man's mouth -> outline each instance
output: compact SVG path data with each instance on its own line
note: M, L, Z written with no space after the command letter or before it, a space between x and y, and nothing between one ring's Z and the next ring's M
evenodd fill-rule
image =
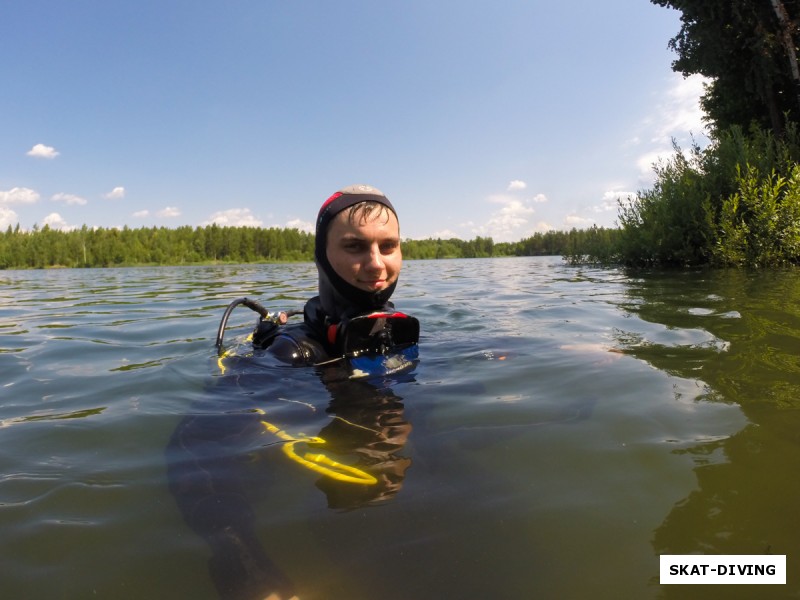
M386 286L386 279L377 279L375 280L360 280L362 285L371 289L380 289Z

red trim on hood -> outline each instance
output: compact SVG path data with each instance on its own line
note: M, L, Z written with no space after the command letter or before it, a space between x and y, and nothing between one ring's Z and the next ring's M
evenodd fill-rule
M319 211L319 215L320 214L335 200L343 195L341 192L336 192L325 201L322 205Z

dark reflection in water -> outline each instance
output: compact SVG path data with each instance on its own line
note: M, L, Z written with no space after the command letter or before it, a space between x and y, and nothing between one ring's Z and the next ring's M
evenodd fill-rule
M254 493L268 494L274 462L286 459L283 453L269 452L254 446L255 441L263 445L265 424L281 433L268 442L268 449L289 443L285 430L312 427L321 421L325 423L311 441L296 442L325 457L321 475L316 479L316 487L326 495L329 509L348 510L387 502L400 491L411 459L401 455L412 427L405 419L403 401L389 388L376 383L350 380L344 370L332 367L318 373L330 396L325 419L314 418L315 407L296 402L286 410L279 406L281 389L286 393L287 383L308 374L308 369L296 370L274 367L271 371L247 374L229 374L217 379L194 412L180 422L170 440L167 452L170 489L188 525L207 542L210 548L209 572L220 597L228 599L266 598L272 592L285 599L295 596L294 585L280 567L280 548L270 546L267 532L266 548L261 541L257 517L252 506ZM266 466L253 459L257 455L270 455ZM361 474L357 482L341 479L352 478L354 473ZM297 423L297 413L305 413L307 418ZM324 465L346 465L341 468ZM364 477L372 481L363 484Z
M788 555L787 586L762 586L757 598L796 597L800 592L800 572L794 567L800 548L796 527L800 513L800 457L800 303L800 274L792 271L763 272L723 271L640 274L627 289L627 309L656 327L646 335L635 335L619 330L616 337L623 351L675 376L701 379L707 387L703 400L738 404L750 423L732 436L704 442L674 451L692 458L698 487L674 506L652 537L656 554L767 554ZM664 598L754 597L752 589L708 586L664 586L660 591Z

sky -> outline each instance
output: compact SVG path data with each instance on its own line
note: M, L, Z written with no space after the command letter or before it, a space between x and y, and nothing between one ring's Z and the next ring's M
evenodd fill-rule
M617 200L652 186L654 161L672 154L672 138L685 147L705 136L698 100L704 82L674 73L668 42L680 29L679 13L641 0L381 0L69 0L8 0L1 9L0 75L0 226L69 228L231 225L294 227L311 232L318 208L327 197L344 186L363 182L383 190L398 211L403 239L492 237L495 242L517 241L541 232L617 224Z

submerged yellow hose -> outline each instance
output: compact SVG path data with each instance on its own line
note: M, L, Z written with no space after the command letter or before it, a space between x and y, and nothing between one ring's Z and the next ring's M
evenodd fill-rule
M292 460L303 466L324 476L343 482L365 485L373 485L379 483L376 477L356 467L340 463L321 453L306 452L302 456L295 450L295 445L299 443L314 444L326 444L325 439L318 437L293 437L273 424L263 420L261 422L267 431L272 433L284 441L282 449L285 455ZM264 414L263 410L257 409L259 413Z
M228 349L223 353L218 356L217 363L220 370L220 375L224 375L226 370L224 363L225 359L235 354L235 350L237 346L235 346ZM245 343L252 342L253 336L251 332L244 340Z
M324 438L304 436L295 438L268 421L261 421L267 431L271 432L285 442L281 448L287 457L301 465L324 476L329 477L338 481L364 485L373 485L379 483L376 477L356 467L340 463L321 453L306 452L301 456L294 447L299 443L312 444L326 444ZM233 349L229 349L219 356L217 363L223 376L226 370L224 360L235 353ZM265 414L263 410L255 409L260 414Z

